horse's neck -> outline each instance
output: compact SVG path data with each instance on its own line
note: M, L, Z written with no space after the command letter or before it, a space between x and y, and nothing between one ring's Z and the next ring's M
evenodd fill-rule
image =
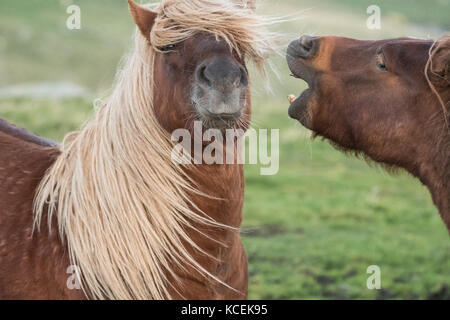
M449 230L450 232L450 135L447 134L434 145L435 152L430 152L427 164L422 165L422 169L419 174L419 176L423 183L427 186L431 193L433 200L439 211L444 222Z
M46 147L53 147L57 146L57 143L53 141L40 137L24 129L18 127L0 118L0 132L2 132L18 139L35 144Z
M435 200L446 225L450 232L450 138L446 146L447 146L447 151L443 155L443 161L441 167L441 180L440 189L437 191L435 196L436 200Z
M244 181L243 166L238 164L216 164L212 165L202 164L196 166L187 172L195 182L198 189L203 193L211 197L211 198L201 195L194 195L193 199L196 205L206 214L218 222L234 227L240 227L242 220L242 211L244 191Z

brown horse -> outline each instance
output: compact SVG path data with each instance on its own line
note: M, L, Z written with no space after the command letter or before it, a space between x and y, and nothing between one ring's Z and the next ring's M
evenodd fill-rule
M242 217L244 182L242 165L205 164L179 167L171 158L173 144L169 134L180 127L193 131L193 120L202 121L209 128L240 128L245 130L248 125L251 104L245 59L251 60L261 67L272 49L271 36L265 29L267 21L255 14L253 8L244 1L164 0L152 10L136 5L130 0L130 9L139 30L136 34L136 46L119 74L113 93L100 107L91 121L80 131L69 134L59 146L0 121L0 299L242 299L247 297L247 261L239 233Z
M290 105L289 114L315 133L331 141L342 150L364 155L371 159L388 167L400 167L405 169L427 186L446 226L450 231L450 139L449 118L450 84L450 37L446 36L437 41L411 39L407 38L377 41L360 41L352 39L335 37L316 37L304 36L290 44L287 55L287 61L294 76L305 80L310 87Z

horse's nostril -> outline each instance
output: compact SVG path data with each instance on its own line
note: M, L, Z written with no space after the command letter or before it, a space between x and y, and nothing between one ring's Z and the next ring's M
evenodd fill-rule
M207 72L207 65L206 67L205 65L198 68L196 76L197 76L197 81L198 81L204 85L209 86L211 86L213 81L210 77Z
M292 42L288 51L289 54L296 58L309 58L313 56L316 50L316 38L308 35L303 35L301 38L296 41Z
M300 44L304 51L306 52L310 52L313 47L313 38L309 36L305 35L300 38Z
M196 80L200 85L209 87L221 91L229 91L240 87L247 86L248 82L247 73L243 67L224 59L216 59L199 67L196 72Z

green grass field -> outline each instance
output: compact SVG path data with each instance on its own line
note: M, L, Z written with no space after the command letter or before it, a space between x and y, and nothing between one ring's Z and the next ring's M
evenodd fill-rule
M250 299L450 299L450 238L426 189L416 180L402 172L392 176L377 167L342 154L323 141L309 139L310 133L287 116L287 94L301 92L305 83L290 77L282 57L276 56L273 60L280 77L270 76L272 92L267 91L259 79L253 83L254 128L280 128L280 172L274 176L260 176L258 166L247 165L244 222L244 240L250 263ZM91 94L84 98L70 99L34 99L25 97L0 99L0 116L44 136L59 140L69 131L78 128L92 113L92 98L104 95L111 84L120 57L130 47L133 25L127 11L126 1L86 0L71 1L67 0L1 0L0 5L0 88L27 82L68 81L88 88ZM379 0L382 13L382 30L366 29L366 8L373 1L345 0L341 1L283 0L271 1L265 0L260 11L271 15L298 12L303 18L275 27L290 39L305 33L321 35L334 34L367 39L407 36L436 38L450 28L448 17L450 0L414 1ZM66 7L72 3L80 5L82 12L82 30L71 31L65 27ZM370 290L366 288L367 268L371 265L381 266L382 290Z

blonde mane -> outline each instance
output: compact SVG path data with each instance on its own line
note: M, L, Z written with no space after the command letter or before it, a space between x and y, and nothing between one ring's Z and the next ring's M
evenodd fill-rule
M43 179L37 191L34 204L35 227L38 231L46 214L48 226L55 217L61 239L67 244L70 263L80 269L83 289L88 297L96 299L171 299L169 279L177 279L174 269L190 267L207 277L220 281L201 266L188 251L187 246L192 247L201 254L206 254L191 240L186 232L195 223L224 227L203 214L188 197L188 192L195 192L193 185L183 169L171 161L172 144L167 133L161 128L153 112L153 70L155 53L158 47L182 41L197 32L206 31L226 40L238 53L252 60L262 68L263 62L272 51L274 34L267 32L266 27L271 21L256 15L252 9L236 2L209 0L164 0L154 8L158 16L151 34L152 45L137 31L135 38L135 49L129 56L118 75L113 93L98 109L94 117L79 131L68 134L60 146L61 153Z

